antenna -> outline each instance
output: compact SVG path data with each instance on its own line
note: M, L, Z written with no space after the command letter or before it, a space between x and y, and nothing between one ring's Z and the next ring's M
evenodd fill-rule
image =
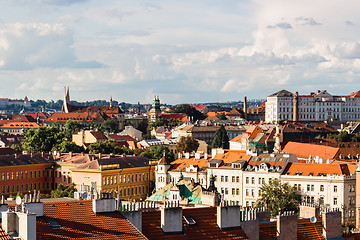
M21 204L22 200L20 196L17 196L16 199L16 204L19 205Z
M310 222L314 224L317 222L317 218L314 216L310 218Z

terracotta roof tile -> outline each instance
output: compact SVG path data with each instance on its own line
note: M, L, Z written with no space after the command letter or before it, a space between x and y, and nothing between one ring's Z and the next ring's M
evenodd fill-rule
M198 240L203 239L248 239L248 238L242 229L224 230L220 230L217 224L216 211L215 206L210 208L203 208L183 209L183 216L192 216L197 223L194 225L188 225L183 221L184 226L182 234L164 234L161 228L160 223L160 211L150 211L142 213L143 219L143 233L149 240L156 239L181 239L194 239Z
M54 203L44 203L44 217L37 219L37 240L62 239L146 239L134 226L119 213L111 213L95 215L92 211L92 200L85 200L81 201L58 202ZM54 218L62 227L59 229L52 229L46 220L48 218Z
M353 174L355 173L356 165L354 164L329 164L309 163L289 163L283 173L285 175L298 175L295 173L301 173L301 176L321 176L321 174L330 175L330 176L335 175L341 176L342 175L346 175Z
M339 151L339 149L337 148L327 146L319 145L304 143L292 142L288 142L285 146L283 150L284 153L292 154L296 155L299 158L308 159L311 154L311 157L315 157L317 156L321 158L325 161L329 159L334 159L336 158Z

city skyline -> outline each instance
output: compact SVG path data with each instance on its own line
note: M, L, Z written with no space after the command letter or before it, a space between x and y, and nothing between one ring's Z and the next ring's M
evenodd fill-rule
M63 86L70 86L72 99L79 101L98 99L109 99L111 95L114 100L135 103L139 101L151 103L154 95L160 95L162 102L170 104L183 103L237 101L246 96L250 98L263 98L282 89L307 93L325 89L332 94L347 94L359 90L358 85L360 66L360 45L358 41L360 18L356 12L360 5L357 1L348 1L346 5L338 1L317 2L309 1L223 1L184 1L180 2L164 1L143 1L139 2L115 1L102 2L86 0L45 0L23 1L1 1L0 62L0 82L5 86L0 91L2 97L54 100L62 98Z

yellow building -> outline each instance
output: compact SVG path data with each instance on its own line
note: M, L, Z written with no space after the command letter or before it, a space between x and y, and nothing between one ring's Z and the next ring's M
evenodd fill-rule
M61 156L62 160L58 161L58 172L62 172L63 177L70 179L72 183L74 183L77 189L80 190L80 186L84 185L91 188L93 182L96 182L97 191L101 191L118 193L122 199L143 199L147 197L154 186L154 166L152 166L150 160L146 158L138 156L109 155L99 154L95 155L87 154L76 154L78 155L66 156ZM70 175L64 175L64 173L70 173Z
M103 142L107 140L108 138L100 131L84 130L86 131L82 130L72 136L72 141L78 145L87 147L89 144L99 142Z

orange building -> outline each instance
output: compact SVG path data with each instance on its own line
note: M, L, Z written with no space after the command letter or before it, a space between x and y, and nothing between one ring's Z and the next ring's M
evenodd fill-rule
M44 193L45 192L50 192L53 187L53 161L51 156L47 155L16 155L8 155L0 156L0 188L1 194L6 195L15 195L19 192L24 193L34 190L39 190Z

